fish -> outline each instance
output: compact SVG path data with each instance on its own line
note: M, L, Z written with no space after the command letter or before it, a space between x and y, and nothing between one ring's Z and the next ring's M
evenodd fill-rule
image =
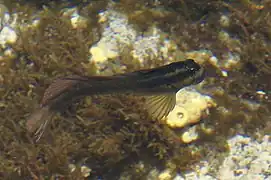
M129 72L110 76L90 76L70 75L54 80L45 91L38 110L34 111L26 121L26 128L29 132L34 134L36 141L40 139L53 116L56 112L60 112L65 109L66 105L71 103L75 100L86 96L122 93L130 93L146 97L145 108L151 118L159 120L168 115L173 109L176 103L176 93L181 89L188 86L197 84L203 81L205 77L205 72L204 68L192 59L185 59L187 60L174 62L166 65L149 69L138 70L133 72Z

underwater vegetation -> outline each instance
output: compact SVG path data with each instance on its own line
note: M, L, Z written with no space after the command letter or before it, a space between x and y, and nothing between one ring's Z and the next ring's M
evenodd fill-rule
M91 170L88 179L117 179L121 177L133 179L146 179L153 167L160 169L168 168L174 173L193 170L193 165L211 152L214 158L212 162L215 174L216 167L228 153L227 139L239 133L248 134L256 139L271 132L270 118L271 110L271 46L270 42L271 34L271 0L253 1L217 1L209 0L197 1L175 0L163 1L141 0L125 0L115 1L114 8L126 14L130 23L134 25L137 30L143 34L147 32L150 26L155 25L167 34L169 39L173 39L178 46L177 51L185 52L204 49L210 49L218 59L225 59L225 54L229 52L240 55L240 66L227 69L228 76L223 76L218 68L209 62L204 64L208 76L200 90L201 93L210 95L218 106L210 109L209 116L200 122L213 128L213 133L200 132L200 138L193 142L192 146L181 141L176 131L163 122L150 119L142 108L143 104L142 98L130 94L87 97L70 105L66 111L55 116L52 124L39 143L34 143L25 128L25 122L27 118L39 104L45 90L55 78L71 74L86 75L96 75L98 65L90 60L89 48L99 40L102 34L98 16L99 12L105 11L111 1L87 1L74 3L79 7L79 13L87 19L85 28L73 28L68 16L63 16L62 8L71 5L63 1L27 1L20 0L6 2L9 11L18 13L18 39L16 43L7 45L14 51L14 55L9 57L1 55L0 66L0 179L53 179L57 177L67 179L84 179L81 169L83 164ZM140 69L141 65L130 53L131 49L127 48L121 51L120 55L111 60L119 62L127 72ZM156 67L168 61L148 58L143 68ZM39 24L31 26L24 25L35 20L39 18ZM48 6L40 12L42 3ZM177 52L174 61L180 59ZM70 168L72 163L75 167L72 172ZM210 144L211 150L205 147ZM144 168L138 165L143 162ZM115 73L121 71L114 68ZM257 94L258 90L265 94ZM225 32L231 37L227 38ZM0 51L5 51L1 46Z

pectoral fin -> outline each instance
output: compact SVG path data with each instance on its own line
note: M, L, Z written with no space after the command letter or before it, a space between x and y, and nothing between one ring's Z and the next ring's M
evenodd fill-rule
M148 96L146 99L146 103L145 105L148 112L151 117L159 120L168 115L170 111L172 111L176 103L176 97L175 93L170 94L155 96Z

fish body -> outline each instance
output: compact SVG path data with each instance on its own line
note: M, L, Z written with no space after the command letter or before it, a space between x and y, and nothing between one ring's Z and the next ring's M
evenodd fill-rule
M60 111L64 104L69 104L75 99L86 96L116 93L133 93L133 94L146 96L146 108L150 115L151 116L156 119L160 119L165 116L174 108L176 101L176 92L177 92L184 87L191 85L200 83L204 78L204 69L193 60L189 59L183 61L175 62L170 64L155 68L120 74L112 76L80 76L74 75L61 78L54 81L46 90L40 105L40 109L31 115L27 122L27 129L31 132L35 131L38 127L38 137L42 134L48 122L47 117L51 117L52 112Z
M203 68L193 61L194 60L188 60L179 62L175 62L167 65L151 69L143 70L127 73L119 74L112 76L90 76L92 77L80 76L74 75L58 79L49 86L44 95L43 99L41 103L42 106L49 104L57 104L57 102L63 103L63 101L68 101L81 96L97 95L102 94L121 93L125 93L129 92L142 95L146 94L149 95L175 93L184 87L201 82L204 77L204 72Z

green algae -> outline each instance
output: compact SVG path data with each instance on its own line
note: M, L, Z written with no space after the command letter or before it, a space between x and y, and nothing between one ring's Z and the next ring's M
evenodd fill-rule
M34 144L26 131L24 126L25 120L37 105L46 87L57 77L69 74L95 75L95 65L89 62L89 47L100 39L100 29L97 18L97 13L105 8L106 3L90 4L81 9L81 13L89 19L87 29L73 29L68 18L63 17L57 10L50 9L42 12L38 28L21 29L19 42L12 47L17 54L16 58L2 60L4 65L0 67L4 88L0 89L1 102L0 147L2 153L0 157L0 177L17 179L30 177L36 179L42 178L47 179L59 177L70 179L81 177L80 167L83 163L92 169L91 178L103 177L107 179L125 174L133 178L145 179L154 166L161 169L167 167L176 172L189 170L193 169L193 164L204 157L211 149L204 149L204 145L208 144L222 154L214 156L214 167L222 161L228 150L226 139L238 132L237 123L247 132L252 134L258 128L262 129L268 120L270 112L270 93L266 99L259 99L255 93L259 89L267 90L271 88L270 77L270 48L265 42L270 35L270 18L266 17L271 4L264 0L265 9L250 11L251 6L244 5L247 1L229 5L223 2L205 1L201 3L192 1L183 1L179 5L176 0L160 4L166 11L156 8L152 1L130 1L120 1L117 7L127 14L131 22L137 25L143 31L154 22L166 32L171 33L182 50L191 50L201 47L211 48L218 57L228 49L218 40L218 32L222 29L219 24L215 13L229 8L233 23L228 30L240 38L243 45L241 52L243 62L241 69L231 72L229 78L220 77L216 72L215 68L207 65L209 73L216 74L216 78L211 86L223 88L223 93L208 91L221 107L227 109L230 113L225 113L219 108L212 108L207 121L215 127L215 133L210 135L202 133L199 140L193 143L199 147L196 151L189 146L180 142L175 132L164 124L148 118L146 113L142 108L142 98L129 95L115 95L86 98L71 105L66 112L57 115L48 131L38 144ZM132 59L129 48L122 52L119 61L130 71L141 68L138 61ZM255 111L246 104L243 99L260 101L261 105L259 110ZM150 59L145 67L160 66L161 62ZM136 164L142 160L146 165L145 170L139 170ZM68 167L70 163L74 163L78 166L75 171L71 172ZM240 15L251 11L245 20ZM208 22L206 26L200 27L203 20ZM20 10L29 11L22 6ZM258 25L268 28L259 29ZM147 20L143 21L145 16L149 16ZM169 162L175 165L169 167Z

